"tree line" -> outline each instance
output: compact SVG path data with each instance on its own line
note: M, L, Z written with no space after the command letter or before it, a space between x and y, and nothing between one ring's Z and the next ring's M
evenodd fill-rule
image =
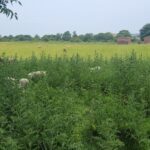
M133 41L137 41L139 37L131 35L129 31L125 30L122 30L117 34L116 35L109 32L105 33L100 33L96 34L90 33L82 34L78 35L75 31L72 33L68 31L64 32L65 33L49 34L40 37L39 35L32 36L30 35L20 35L12 36L14 35L4 36L0 36L0 40L1 42L6 41L46 41L44 42L53 41L62 41L79 42L113 42L120 36L124 36L131 37Z
M118 33L116 34L110 33L112 32L100 33L96 34L90 33L82 34L78 35L75 30L72 34L70 31L67 31L63 33L52 34L48 34L43 36L35 35L36 36L26 35L20 35L12 36L14 35L4 36L0 36L0 42L17 41L43 41L47 42L52 41L62 41L79 42L114 42L116 41L118 37L130 37L133 43L134 42L139 42L144 40L144 37L149 36L150 36L150 24L147 24L143 26L139 34L134 34L136 35L131 34L128 30L122 30Z

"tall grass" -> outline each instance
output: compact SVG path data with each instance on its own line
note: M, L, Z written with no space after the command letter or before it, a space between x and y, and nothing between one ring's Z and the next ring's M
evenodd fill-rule
M89 58L85 60L78 55L70 58L66 57L57 57L53 58L42 55L39 60L35 57L19 60L11 64L6 62L0 64L0 149L5 150L79 150L150 150L150 64L150 60L141 58L137 58L136 54L132 53L131 55L123 58L116 56L106 61L102 56L95 55L94 59ZM18 80L21 78L26 78L28 73L37 70L46 70L48 75L44 78L36 81L30 81L29 85L25 90L18 88L18 83L15 84L6 79L9 77L13 77ZM90 67L101 66L100 70L91 71Z

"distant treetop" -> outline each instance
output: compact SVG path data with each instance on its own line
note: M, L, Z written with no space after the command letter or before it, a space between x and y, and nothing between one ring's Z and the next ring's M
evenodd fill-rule
M145 37L150 36L150 23L149 23L145 25L144 25L142 29L140 30L140 34L141 40L144 40Z
M131 37L131 33L127 30L121 30L117 35L117 37Z

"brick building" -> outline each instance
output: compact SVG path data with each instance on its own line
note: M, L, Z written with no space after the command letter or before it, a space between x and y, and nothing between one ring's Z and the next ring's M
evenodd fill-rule
M117 42L119 44L130 44L131 42L131 38L129 37L118 37Z
M150 36L148 36L144 38L144 43L147 44L149 43L150 45Z

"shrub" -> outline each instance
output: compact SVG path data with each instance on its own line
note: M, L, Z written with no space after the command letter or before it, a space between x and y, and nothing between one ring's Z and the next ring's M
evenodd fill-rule
M32 149L71 150L113 150L150 150L150 139L149 135L150 131L150 121L149 117L150 111L150 102L149 104L150 94L149 90L150 86L149 82L150 78L150 61L142 58L137 58L135 52L124 58L114 57L110 60L104 60L103 57L95 56L94 60L90 59L84 60L77 55L70 58L65 57L52 59L43 55L38 59L34 56L25 60L18 60L12 64L4 63L0 65L0 149L5 150L5 149L20 150ZM35 81L30 81L28 87L25 89L18 88L18 85L11 82L6 78L10 76L18 80L22 78L27 78L28 73L38 70L43 70L47 71L47 76ZM100 66L101 70L91 71L89 70L96 66Z

